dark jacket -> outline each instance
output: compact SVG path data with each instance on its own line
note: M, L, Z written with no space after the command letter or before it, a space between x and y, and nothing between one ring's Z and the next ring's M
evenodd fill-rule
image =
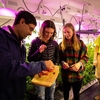
M31 75L31 76L42 71L44 69L46 69L46 67L43 61L39 62L35 62L27 63L25 62L26 56L26 50L24 44L24 42L22 41L18 41L16 37L8 30L8 31L5 30L0 28L0 100L21 100L23 96L25 90L26 76Z
M51 40L47 43L46 43L42 41L37 37L37 38L32 41L29 51L28 56L28 60L31 61L36 61L47 60L51 60L55 63L53 64L59 64L59 50L57 42L53 40ZM47 47L41 54L39 51L39 47L43 44L47 46Z

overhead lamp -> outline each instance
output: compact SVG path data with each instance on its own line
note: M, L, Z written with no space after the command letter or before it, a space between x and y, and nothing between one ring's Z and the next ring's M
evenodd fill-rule
M14 19L17 12L11 9L5 8L0 8L0 18L8 18L6 19L10 18L8 19Z

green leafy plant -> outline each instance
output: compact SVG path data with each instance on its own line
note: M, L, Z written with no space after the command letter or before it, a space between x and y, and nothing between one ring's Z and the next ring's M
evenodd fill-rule
M84 74L85 76L84 75L83 85L84 85L95 79L94 71L95 71L93 68L93 61L94 49L94 45L92 43L88 43L90 44L87 44L87 50L89 58L88 62L85 64L85 69Z
M31 98L31 94L32 96L36 95L35 87L34 86L31 82L31 81L33 77L29 76L27 76L26 79L26 90L24 100L33 100ZM26 62L28 62L27 58L28 54L28 52L30 44L28 43L25 44L26 48ZM36 34L36 31L34 31L33 34ZM32 97L33 99L35 98L33 97ZM30 39L29 36L28 38Z

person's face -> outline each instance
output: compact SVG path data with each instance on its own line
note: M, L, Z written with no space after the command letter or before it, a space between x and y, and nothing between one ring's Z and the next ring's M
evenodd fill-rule
M73 34L73 32L71 28L67 27L63 29L63 34L66 39L70 40L72 38Z
M52 37L54 33L54 29L52 28L45 28L44 34L43 37L45 41L47 41Z
M31 35L34 30L35 26L34 24L27 24L23 21L21 22L20 23L20 28L18 32L18 36L20 39L24 39L29 35Z

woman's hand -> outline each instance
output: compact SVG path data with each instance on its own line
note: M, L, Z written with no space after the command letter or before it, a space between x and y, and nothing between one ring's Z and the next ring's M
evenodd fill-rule
M62 62L62 68L64 69L68 69L69 68L69 64L63 61Z
M93 66L97 66L97 62L98 64L97 60L94 60L93 62Z
M48 47L46 45L42 44L39 48L40 53L41 53Z
M73 71L78 72L79 70L82 65L79 61L78 63L73 64L69 69L69 70Z

